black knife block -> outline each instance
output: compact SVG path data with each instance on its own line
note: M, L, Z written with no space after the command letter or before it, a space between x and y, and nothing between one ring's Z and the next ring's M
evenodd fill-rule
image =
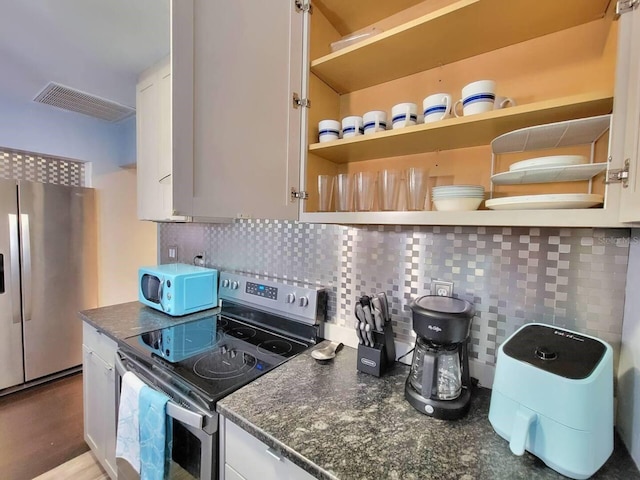
M380 378L386 371L392 367L395 361L395 348L393 332L390 322L384 325L382 332L373 331L374 343L373 347L366 346L362 344L358 344L357 370Z

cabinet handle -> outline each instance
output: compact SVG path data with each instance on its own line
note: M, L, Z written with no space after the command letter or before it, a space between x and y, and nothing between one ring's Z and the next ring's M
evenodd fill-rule
M283 461L283 457L274 450L270 448L267 448L266 451L267 453L278 461L280 462Z

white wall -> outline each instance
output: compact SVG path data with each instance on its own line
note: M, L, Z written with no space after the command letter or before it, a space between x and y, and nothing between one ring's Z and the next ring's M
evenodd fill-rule
M627 277L625 306L621 352L618 371L618 430L637 465L640 466L640 230L635 228L632 232Z
M108 305L137 299L137 269L140 265L156 263L157 241L155 223L137 221L136 214L136 181L135 170L124 170L119 166L129 164L135 159L135 119L129 119L115 125L86 116L35 103L30 103L0 96L0 146L92 162L93 174L93 186L97 191L99 305Z
M100 274L99 291L99 305L108 305L137 300L137 271L139 266L156 264L157 234L156 224L149 222L142 222L137 219L136 196L136 170L123 169L95 176L94 186L98 194L98 218L100 219L98 228L99 246L98 266Z

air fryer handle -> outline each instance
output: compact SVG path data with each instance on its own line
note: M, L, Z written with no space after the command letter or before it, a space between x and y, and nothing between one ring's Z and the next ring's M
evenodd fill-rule
M523 454L531 432L530 431L533 425L537 420L537 414L531 410L521 406L516 413L513 423L509 446L512 453L519 456Z
M432 395L434 381L436 377L437 371L436 372L437 364L437 358L434 353L429 351L425 351L424 356L421 387L422 385L421 395L426 398L430 398Z

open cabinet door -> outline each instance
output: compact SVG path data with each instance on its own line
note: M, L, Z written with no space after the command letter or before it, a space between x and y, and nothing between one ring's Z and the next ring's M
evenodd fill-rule
M620 222L640 222L640 72L640 11L637 1L634 8L620 15L618 56L612 137L612 157L614 162L619 163L622 168L628 160L629 168L629 176L627 186L621 189Z
M294 105L293 94L302 95L303 49L303 34L307 13L292 0L247 0L239 1L217 0L176 0L172 2L173 145L174 205L177 213L200 218L222 217L243 218L298 219L298 201L291 198L291 188L299 189L301 123L304 109Z

